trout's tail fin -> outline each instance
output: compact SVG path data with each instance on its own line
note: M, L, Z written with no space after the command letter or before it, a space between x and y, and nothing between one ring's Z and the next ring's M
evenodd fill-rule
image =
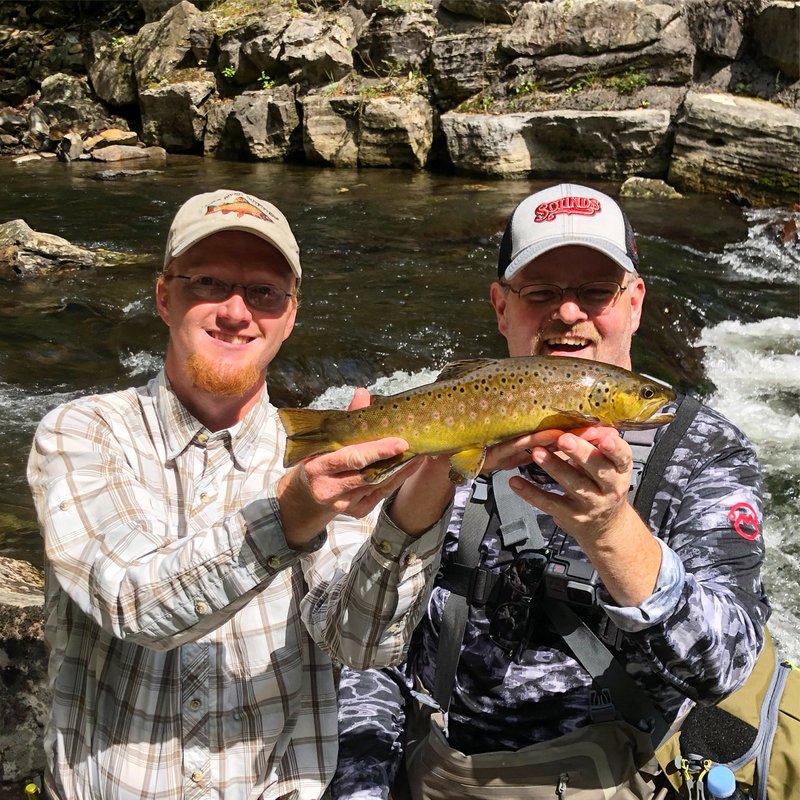
M327 429L329 422L348 412L333 409L329 410L295 409L284 408L278 410L279 417L287 435L287 443L284 458L284 467L290 467L306 458L319 454L331 452L338 449L342 446L330 438L330 434Z

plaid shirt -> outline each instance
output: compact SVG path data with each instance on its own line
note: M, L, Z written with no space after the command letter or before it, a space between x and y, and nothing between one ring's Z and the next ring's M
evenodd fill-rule
M283 431L267 396L235 428L214 432L205 429L177 400L162 373L145 387L71 401L49 413L39 425L29 463L29 478L44 538L47 567L46 611L53 703L45 738L50 793L65 800L166 798L319 798L331 777L337 757L336 701L332 657L361 668L397 662L419 616L438 562L444 528L442 523L414 541L396 529L384 513L362 520L338 517L304 554L287 548L278 513L276 485L283 472Z

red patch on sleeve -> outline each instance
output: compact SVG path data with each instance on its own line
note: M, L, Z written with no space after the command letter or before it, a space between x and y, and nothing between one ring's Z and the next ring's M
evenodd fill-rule
M751 505L746 503L738 503L732 506L728 514L728 518L731 522L736 533L746 540L755 540L759 534L759 522L757 514Z

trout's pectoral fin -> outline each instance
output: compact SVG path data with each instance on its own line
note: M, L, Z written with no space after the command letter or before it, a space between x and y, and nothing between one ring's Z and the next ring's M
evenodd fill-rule
M594 415L553 408L553 412L557 419L552 419L548 418L547 422L554 428L562 428L565 430L572 428L595 425L601 422L600 418Z
M486 452L486 448L477 448L461 451L450 456L450 468L449 479L454 483L461 484L470 479L474 479L480 472L484 463Z
M373 463L360 471L368 483L377 483L382 481L391 476L417 455L410 451L405 451L399 455L379 461Z

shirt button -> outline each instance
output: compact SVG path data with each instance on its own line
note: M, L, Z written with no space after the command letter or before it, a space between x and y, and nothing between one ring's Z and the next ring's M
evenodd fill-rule
M200 500L204 503L208 502L210 498L210 495L206 492L202 492L200 495Z
M204 601L200 600L195 603L195 608L197 613L201 615L205 615L209 613L209 608L208 604Z
M209 435L204 432L202 432L197 435L197 441L202 444L206 443L209 439Z
M200 709L202 705L202 703L199 699L195 698L193 699L192 699L189 705L191 710L196 711Z
M419 559L416 554L412 552L408 554L404 557L404 562L406 566L411 566L418 563Z
M67 510L72 506L72 502L70 501L64 501L59 504L59 509L63 511Z
M199 770L194 770L191 775L191 779L194 783L198 784L202 783L204 776L203 771Z
M281 562L279 558L274 556L268 558L267 565L272 569L277 569L281 566Z
M386 540L382 540L379 544L378 550L385 555L391 554L392 550L390 543Z

